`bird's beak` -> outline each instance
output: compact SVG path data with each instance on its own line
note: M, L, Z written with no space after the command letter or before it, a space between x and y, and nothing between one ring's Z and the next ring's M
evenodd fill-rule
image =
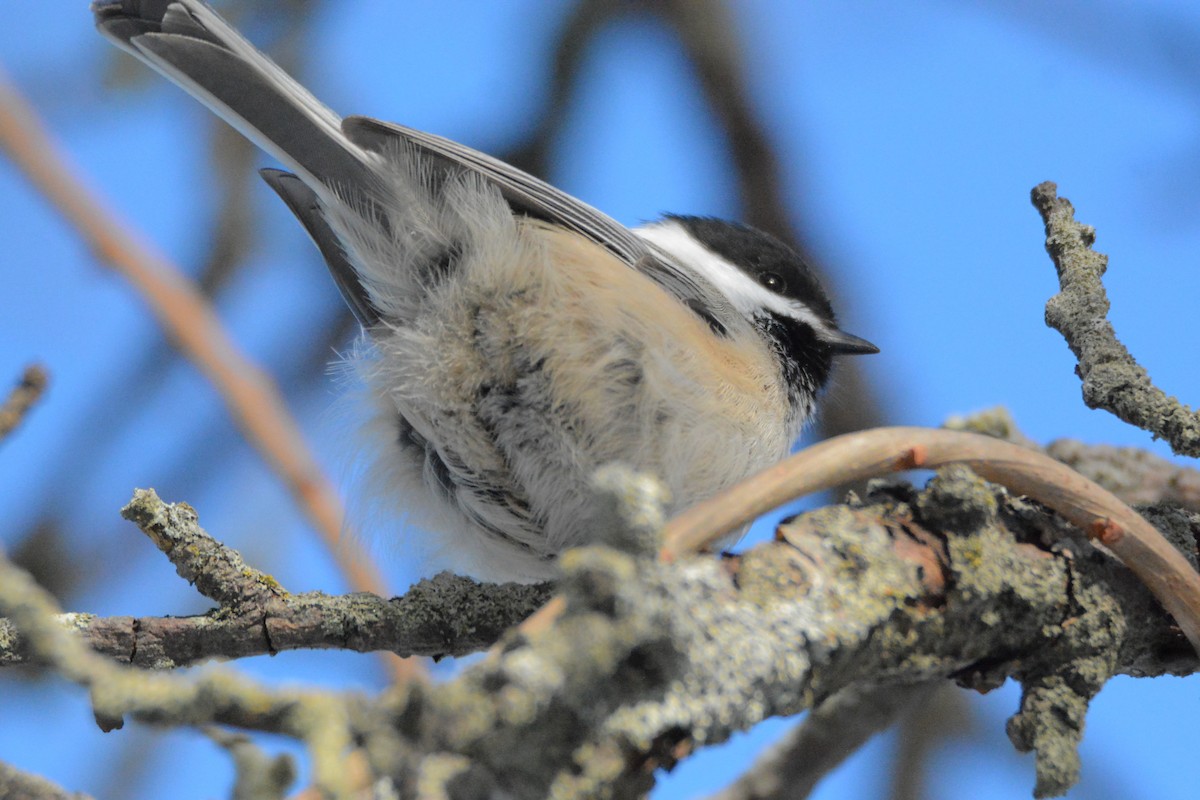
M867 340L839 330L823 332L821 339L830 347L834 355L849 355L872 354L879 352L879 348Z

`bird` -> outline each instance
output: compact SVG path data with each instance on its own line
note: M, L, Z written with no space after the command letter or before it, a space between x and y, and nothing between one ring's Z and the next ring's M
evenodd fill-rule
M614 462L654 476L668 489L667 513L679 511L786 457L827 385L835 357L879 352L874 344L840 329L826 292L798 253L778 238L738 222L675 214L631 228L526 172L460 143L407 127L362 116L339 116L286 73L201 0L97 0L91 5L97 29L109 40L190 93L284 166L259 171L309 234L363 333L354 363L371 399L363 426L371 443L364 489L422 523L453 568L484 580L531 582L555 578L560 553L596 541L599 506L592 480L596 469Z

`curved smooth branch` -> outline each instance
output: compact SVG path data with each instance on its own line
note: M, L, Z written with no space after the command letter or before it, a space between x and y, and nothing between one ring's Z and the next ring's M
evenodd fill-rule
M667 523L661 556L667 561L699 549L766 512L800 496L886 473L919 468L930 469L958 463L967 465L982 477L1047 505L1099 541L1133 571L1175 619L1195 649L1200 653L1200 575L1158 530L1111 493L1066 466L1041 453L991 437L967 432L911 427L888 427L856 432L829 439L804 450L719 495L694 506Z

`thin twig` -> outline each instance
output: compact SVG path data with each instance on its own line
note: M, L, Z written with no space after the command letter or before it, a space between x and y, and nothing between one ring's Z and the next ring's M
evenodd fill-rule
M136 489L132 500L121 511L123 517L136 525L174 565L178 575L223 609L234 609L246 605L263 605L288 594L280 584L268 575L247 565L239 552L218 541L200 526L196 511L185 503L164 503L154 490Z
M1095 228L1076 222L1070 201L1057 196L1054 182L1045 182L1032 189L1032 201L1043 219L1046 231L1046 248L1057 270L1061 291L1048 301L1045 314L1047 324L1062 333L1078 362L1077 372L1082 380L1083 400L1088 407L1104 409L1126 422L1166 440L1177 454L1200 458L1200 415L1154 385L1146 371L1117 339L1113 328L1106 316L1110 306L1101 278L1107 267L1107 256L1093 250Z
M737 781L711 796L709 800L801 800L808 797L819 781L831 772L877 733L887 728L906 710L916 702L926 697L940 684L925 684L849 687L815 708L781 740L765 751Z
M233 421L281 479L322 537L352 585L359 590L385 594L383 580L342 536L343 511L339 498L306 445L298 427L269 377L240 351L196 286L175 266L132 233L75 174L30 105L21 97L4 75L0 73L0 145L40 192L63 214L99 258L134 286L181 352L209 379L224 401Z
M209 721L286 734L307 744L315 778L329 797L346 798L351 796L340 760L353 744L349 718L337 695L315 691L270 690L231 671L211 670L188 676L149 672L120 665L88 649L84 641L59 624L61 612L54 599L27 574L0 555L0 614L7 615L22 637L35 661L52 665L64 678L89 689L97 723L107 731L122 727L124 714L162 724L192 724Z
M4 762L0 762L0 798L15 800L90 800L91 796L66 790L41 777L24 772Z
M546 585L480 584L464 577L444 573L417 583L404 594L387 600L368 593L329 595L319 592L287 595L261 605L239 607L236 612L222 610L194 616L101 617L82 613L66 613L57 620L64 629L77 633L93 651L116 661L151 670L169 670L213 661L321 649L363 653L382 652L439 659L464 657L491 647L508 630L544 604L550 590ZM22 637L0 620L0 668L29 663L31 656Z
M731 489L680 514L666 525L662 555L667 560L698 550L758 516L792 499L854 480L917 468L931 469L955 463L966 464L984 478L1046 504L1108 548L1139 577L1176 620L1191 643L1200 653L1200 576L1161 533L1111 493L1058 462L1038 452L986 436L965 432L893 426L848 434L821 442L758 474Z
M48 376L45 370L39 365L34 364L26 367L20 380L0 406L0 440L2 440L20 425L26 415L42 396L48 383Z
M171 669L217 658L237 658L299 649L334 648L359 652L381 651L435 657L468 655L494 643L506 631L544 603L550 591L549 585L485 584L447 573L417 583L404 595L389 599L366 593L335 596L314 592L294 595L269 576L247 565L237 551L219 542L200 526L195 510L183 503L166 504L151 490L139 490L121 513L136 524L175 565L177 573L220 607L204 615L177 617L99 617L79 613L61 616L60 625L79 634L94 651L126 663L153 669ZM0 666L26 662L30 652L18 631L0 639Z

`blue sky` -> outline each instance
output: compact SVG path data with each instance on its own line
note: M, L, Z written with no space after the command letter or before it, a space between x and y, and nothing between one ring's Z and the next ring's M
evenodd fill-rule
M883 352L862 362L892 423L936 425L951 415L1004 404L1027 434L1044 442L1061 436L1170 452L1148 435L1081 404L1071 353L1042 320L1044 302L1058 288L1028 191L1041 180L1054 179L1111 258L1107 282L1117 334L1167 393L1200 404L1195 325L1200 245L1200 6L1186 2L772 2L748 0L735 6L752 100L778 153L790 217L831 275L844 327L879 344ZM136 294L94 260L53 211L0 160L0 232L8 266L0 310L0 385L36 358L53 373L52 391L21 431L0 448L0 542L11 548L35 523L52 518L89 568L66 605L103 614L194 613L207 607L115 512L139 485L197 506L207 527L293 590L345 588L273 476L236 434L217 398L194 369L173 355ZM522 140L543 103L550 46L565 20L566 3L340 0L320 8L304 81L339 112L378 115L500 153ZM13 12L0 31L0 63L38 108L81 172L139 232L194 275L205 256L216 190L207 162L208 112L162 80L147 78L139 90L115 92L101 81L113 53L92 29L85 2L61 1ZM739 216L732 166L677 44L665 29L646 19L610 27L593 44L546 177L629 225L669 212ZM221 316L243 347L276 374L317 451L336 477L345 461L334 382L312 369L339 302L304 234L265 186L254 188L262 228L247 264L216 300ZM180 780L194 798L224 794L231 774L224 756L193 732L96 732L83 693L56 680L0 675L0 758L102 796L113 764L137 742L137 797L165 796ZM1116 680L1096 699L1083 745L1084 783L1073 797L1191 798L1200 776L1192 745L1200 736L1196 679ZM1033 762L1012 752L1002 728L1018 697L1012 686L970 702L980 715L969 740L944 746L931 765L932 797L1029 797ZM321 653L249 660L243 667L264 678L376 689L384 680L370 657ZM774 723L696 758L662 783L659 798L694 797L733 777L784 724ZM891 743L886 737L868 747L817 792L821 799L882 794ZM375 548L397 587L412 577L396 547Z

